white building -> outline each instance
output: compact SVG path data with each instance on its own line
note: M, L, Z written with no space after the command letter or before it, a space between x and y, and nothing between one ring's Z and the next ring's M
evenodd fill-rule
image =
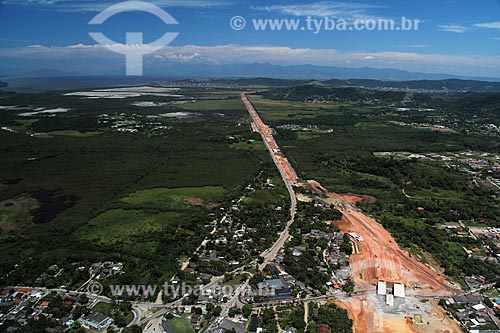
M386 305L388 305L390 307L394 307L394 295L390 294L386 295Z
M394 284L394 286L393 293L395 297L399 297L403 298L407 297L405 295L405 288L404 284Z
M482 304L476 304L478 305L473 305L472 308L477 311L481 311L486 309L486 307Z
M382 281L378 281L377 288L377 295L386 295L387 293L387 286L386 282Z

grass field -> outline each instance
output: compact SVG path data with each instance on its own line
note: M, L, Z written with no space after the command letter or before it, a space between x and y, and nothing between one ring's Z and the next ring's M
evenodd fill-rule
M46 134L53 135L69 136L74 137L89 137L93 136L98 135L101 133L99 132L84 132L84 133L74 130L66 130L62 131L53 131Z
M180 219L182 215L172 212L167 212L154 214L140 210L128 210L119 209L107 211L90 220L88 224L79 229L75 234L76 237L82 240L94 242L98 244L106 244L110 245L117 244L133 244L154 233L159 232Z
M111 307L111 303L99 302L93 306L90 310L92 311L90 312L98 312L108 316L110 315Z
M181 105L182 109L190 111L196 111L198 112L203 111L233 111L241 114L242 109L242 105L240 99L224 100L215 100L199 100L194 103L183 104Z
M261 204L268 203L277 203L283 200L285 197L281 195L277 195L277 193L266 190L256 190L252 192L243 200L247 201L254 202Z
M177 333L194 333L194 329L191 326L184 318L175 317L169 320L176 332Z
M38 207L39 204L37 200L27 195L20 195L20 196L0 202L0 229L5 231L10 230L15 230L25 228L31 226L31 220L30 211Z
M160 209L184 209L192 205L212 207L224 199L226 192L224 188L220 186L205 186L203 187L166 188L160 188L138 191L122 199L125 202L131 205L136 206L150 207Z
M262 141L255 141L251 143L245 142L240 142L231 144L230 146L232 149L241 150L251 150L262 151L266 151L267 149Z

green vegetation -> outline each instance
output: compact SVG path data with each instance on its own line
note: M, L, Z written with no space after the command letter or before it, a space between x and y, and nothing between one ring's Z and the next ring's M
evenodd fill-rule
M340 308L333 304L327 304L327 305L319 307L317 316L313 316L313 320L318 324L326 324L333 330L337 333L352 333L352 320L348 318L348 314L346 310Z
M166 189L168 188L160 188L138 191L122 199L125 202L131 205L159 209L184 209L191 205L205 206L209 207L223 200L225 193L225 188L218 186L207 186L203 187L181 188Z
M100 132L87 132L83 133L78 131L72 130L65 130L63 131L55 131L47 133L47 134L52 135L73 136L71 137L87 137L94 136L100 134Z
M169 319L169 320L176 333L194 333L194 329L191 326L185 319L179 317L175 317L171 319Z
M445 270L447 274L458 279L461 275L482 275L488 278L497 277L500 273L498 266L489 265L475 257L468 258L461 248L481 246L480 241L451 235L438 228L441 223L485 219L488 226L500 226L500 201L491 189L475 185L470 175L434 162L396 158L392 156L374 156L375 152L447 153L472 150L497 153L500 146L500 137L476 131L461 131L457 134L449 134L403 126L390 125L388 121L411 123L431 122L434 117L440 117L442 125L479 126L467 123L467 112L478 114L476 122L488 123L496 121L498 114L493 107L486 107L484 96L466 111L464 104L457 110L458 96L437 96L365 91L308 86L282 89L273 89L261 95L250 97L255 103L257 110L276 131L278 142L302 179L315 179L327 188L338 193L354 193L372 196L377 199L374 204L361 204L362 209L377 218L394 236L402 247L413 249L415 244L426 253L430 253ZM304 141L304 134L290 129L282 125L292 125L302 127L315 126L332 129L331 133L317 133ZM416 107L418 102L435 110L423 112L417 109L395 112L395 105L401 107L400 100ZM316 99L325 103L313 103Z
M239 150L259 150L264 151L267 149L262 141L254 141L252 142L241 142L230 144L231 148Z
M5 231L25 228L30 226L32 218L31 219L30 212L38 207L38 203L36 199L26 195L21 195L11 199L0 202L0 230L5 230Z
M265 308L263 312L261 317L260 318L260 328L261 326L265 332L270 333L277 333L278 331L278 323L276 319L276 314L273 308Z
M127 244L135 244L137 247L138 240L151 234L162 230L174 221L179 219L180 215L175 213L163 213L152 215L140 210L125 210L120 209L116 210L111 210L104 213L91 220L83 227L78 230L74 235L80 239L94 242L98 244L108 244L112 245Z
M220 215L219 206L232 206L231 201L247 195L233 216L235 221L244 221L254 229L248 236L260 241L245 254L234 244L212 246L219 252L224 251L229 259L238 260L268 247L287 221L288 200L258 134L251 132L249 118L235 89L182 88L183 100L151 96L126 99L83 99L58 93L32 94L1 93L2 105L37 108L57 107L71 109L53 116L34 115L28 118L19 116L24 111L4 109L0 114L0 124L18 132L0 131L0 249L3 259L0 265L0 285L31 285L50 265L57 264L64 272L59 276L50 276L47 286L79 286L89 275L75 268L101 261L124 262L124 273L107 279L105 284L146 284L161 283L177 273L179 258L189 256L208 234L207 226ZM276 131L276 139L302 179L315 179L334 192L350 192L374 196L376 203L362 205L363 209L380 220L402 245L421 258L431 253L449 275L457 277L463 273L490 277L500 275L497 267L488 265L474 257L468 258L460 248L478 246L477 240L456 237L437 227L445 222L486 220L485 225L500 226L500 204L493 191L471 181L471 176L436 163L373 154L380 151L424 153L469 151L499 152L499 137L483 131L483 125L499 121L498 94L419 94L348 88L329 88L340 82L273 81L262 79L243 83L253 85L268 82L270 86L293 87L264 90L261 94L250 96L260 114ZM288 255L285 260L294 274L314 264L309 257L321 241L305 245L304 262L297 262ZM434 123L452 128L457 134L421 130L404 124ZM217 261L198 264L201 272L223 273L228 267L228 262ZM104 114L111 115L109 122L125 122L138 131L133 133L118 132L99 118ZM196 116L189 118L148 117L171 112L196 112ZM255 192L244 189L255 180L260 171L266 172ZM323 283L323 276L301 276L317 287ZM162 102L162 107L137 107L136 102ZM313 225L299 216L296 225L305 230ZM165 130L157 131L146 126L147 122L158 122ZM336 219L319 211L320 219ZM440 82L440 86L457 86L452 82ZM11 207L1 206L8 201L15 201ZM276 187L265 185L268 177ZM48 133L42 138L32 133Z
M305 311L303 306L296 306L298 307L287 308L279 310L278 314L280 327L285 329L291 327L296 328L299 333L305 332L306 324L304 320L304 311Z
M4 259L0 264L0 285L30 285L51 265L56 264L64 270L62 275L48 279L53 286L77 287L87 279L89 275L75 269L81 266L89 267L94 262L112 261L124 263L123 274L107 279L105 284L161 284L178 271L178 257L190 255L208 233L207 226L219 212L216 207L234 198L240 197L246 184L270 159L266 151L231 149L228 137L240 137L244 140L259 139L247 126L241 126L242 117L247 115L236 93L220 91L216 94L197 89L187 89L183 92L187 99L195 98L198 102L147 108L136 107L131 103L143 101L169 102L170 98L148 97L116 100L108 99L88 100L73 96L63 96L59 93L29 94L2 93L2 105L17 105L21 107L64 107L72 110L51 117L37 116L27 119L19 117L20 110L1 110L0 121L1 126L24 126L26 130L15 133L0 130L0 203L21 196L30 196L40 203L27 217L33 221L25 227L4 229L4 219L0 224L0 250ZM100 114L125 114L129 118L144 118L148 115L169 112L181 112L186 108L196 108L201 116L188 119L153 119L173 128L152 136L146 131L132 134L113 132L97 120ZM40 139L25 133L56 131L61 135L53 135Z
M323 291L327 282L331 280L331 275L318 271L317 267L323 260L323 251L316 248L326 249L328 241L325 239L310 239L304 242L301 235L310 233L313 229L328 233L332 233L336 231L335 227L331 224L326 224L325 221L331 221L341 219L341 213L334 209L314 206L314 202L310 203L299 203L296 221L291 228L292 239L288 244L288 250L285 252L284 263L287 272L306 285L318 290ZM303 246L305 249L300 256L294 256L292 252L291 248L297 246Z
M103 314L107 316L109 316L111 311L111 303L99 302L91 308L91 312L98 312Z
M124 327L130 323L133 319L132 306L130 302L125 301L118 304L112 303L99 302L90 309L91 312L98 312L111 317L116 325L120 327Z

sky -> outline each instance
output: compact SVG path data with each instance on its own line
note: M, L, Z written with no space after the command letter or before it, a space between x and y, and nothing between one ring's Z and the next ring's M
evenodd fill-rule
M16 74L45 69L53 69L91 74L103 73L112 69L121 70L124 65L124 57L99 44L90 36L89 32L101 32L115 44L125 43L126 32L142 32L145 44L153 42L169 31L179 35L167 46L144 57L150 71L156 67L194 64L198 65L267 63L282 65L296 65L307 64L346 67L392 68L425 73L445 73L470 76L500 77L500 0L429 0L411 1L389 0L330 1L278 0L150 0L146 2L159 6L173 17L179 24L167 24L155 15L141 11L128 11L114 15L100 25L88 25L90 21L101 11L121 1L109 0L0 0L0 74ZM358 19L362 22L392 19L399 26L402 17L420 21L418 30L407 31L349 30ZM300 28L290 31L257 30L254 25L256 20L300 20ZM325 18L346 23L346 30L324 30ZM234 17L243 17L247 26L237 30L230 26ZM149 45L138 45L147 52ZM312 30L306 25L308 17L312 26Z

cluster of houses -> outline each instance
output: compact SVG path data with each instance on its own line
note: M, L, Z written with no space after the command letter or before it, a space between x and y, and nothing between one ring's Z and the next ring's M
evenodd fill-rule
M301 234L303 241L307 242L313 240L317 240L321 239L327 241L327 247L324 249L317 247L316 251L322 253L321 257L317 255L313 257L318 263L316 270L324 274L328 274L328 268L332 268L331 274L332 278L331 281L327 282L327 287L332 291L340 289L343 284L348 280L350 275L349 260L349 256L345 253L341 251L341 246L344 241L344 234L341 232L326 232L315 229L312 229L309 233ZM307 249L303 246L296 246L292 248L292 255L299 257Z
M88 302L87 297L81 298L83 293L74 291L67 291L63 287L51 290L44 287L47 279L59 276L64 272L64 269L55 264L48 267L46 271L41 273L34 282L34 288L2 289L0 296L0 327L7 325L6 329L11 326L10 331L14 332L20 327L27 324L29 319L46 318L49 322L48 332L61 332L71 327L77 322L86 328L102 330L112 324L112 319L99 313L92 313L85 315L94 304ZM107 261L93 263L88 269L89 277L95 279L102 279L119 274L123 272L123 263ZM53 301L54 297L63 300L62 305L55 308ZM76 270L83 272L87 270L86 266L76 267Z
M99 262L94 263L90 266L89 271L90 276L94 276L97 279L105 279L105 278L119 274L123 272L123 263L119 262L115 263L113 262L107 261L103 263Z
M471 293L473 294L460 295L443 300L447 310L451 312L460 323L466 332L485 331L489 330L498 332L498 326L500 323L500 319L495 314L494 310L500 308L500 299L496 299L492 301L484 297L478 293Z
M303 126L292 124L285 124L283 125L277 126L278 129L281 129L293 131L311 131L319 133L332 133L335 131L332 129L320 130L317 125L311 125Z
M50 333L63 332L74 326L78 321L84 328L102 330L110 326L114 322L111 318L97 312L89 312L89 309L94 305L96 301L91 301L86 297L81 298L81 293L64 291L65 290L51 291L41 288L17 288L15 289L5 289L0 291L0 331L5 332L17 332L31 320L38 321L44 318L45 326L44 331Z
M245 261L256 257L266 248L264 245L267 240L259 229L245 223L243 204L242 200L232 200L230 204L224 207L219 207L219 212L212 214L214 218L211 223L204 226L208 229L212 229L211 233L195 253L199 260L211 263L219 261L227 263L230 268L235 268ZM252 192L258 189L263 189L272 190L275 186L270 179L265 179L259 175L254 181L245 187L245 192ZM183 272L198 274L200 278L203 282L211 277L206 274L210 272L201 271L195 262L190 262ZM269 227L279 229L283 222L279 221L273 223L269 222ZM282 207L278 206L274 209L285 217L287 214Z
M53 265L49 266L46 272L42 272L37 278L34 282L35 287L36 286L43 286L48 278L55 277L59 276L63 271L64 270L57 265L55 264Z
M125 113L121 113L113 116L106 114L102 114L97 117L98 123L112 131L130 133L136 133L144 131L156 132L169 130L173 128L172 126L167 126L161 122L143 119L145 117L135 114L133 114L130 116Z

